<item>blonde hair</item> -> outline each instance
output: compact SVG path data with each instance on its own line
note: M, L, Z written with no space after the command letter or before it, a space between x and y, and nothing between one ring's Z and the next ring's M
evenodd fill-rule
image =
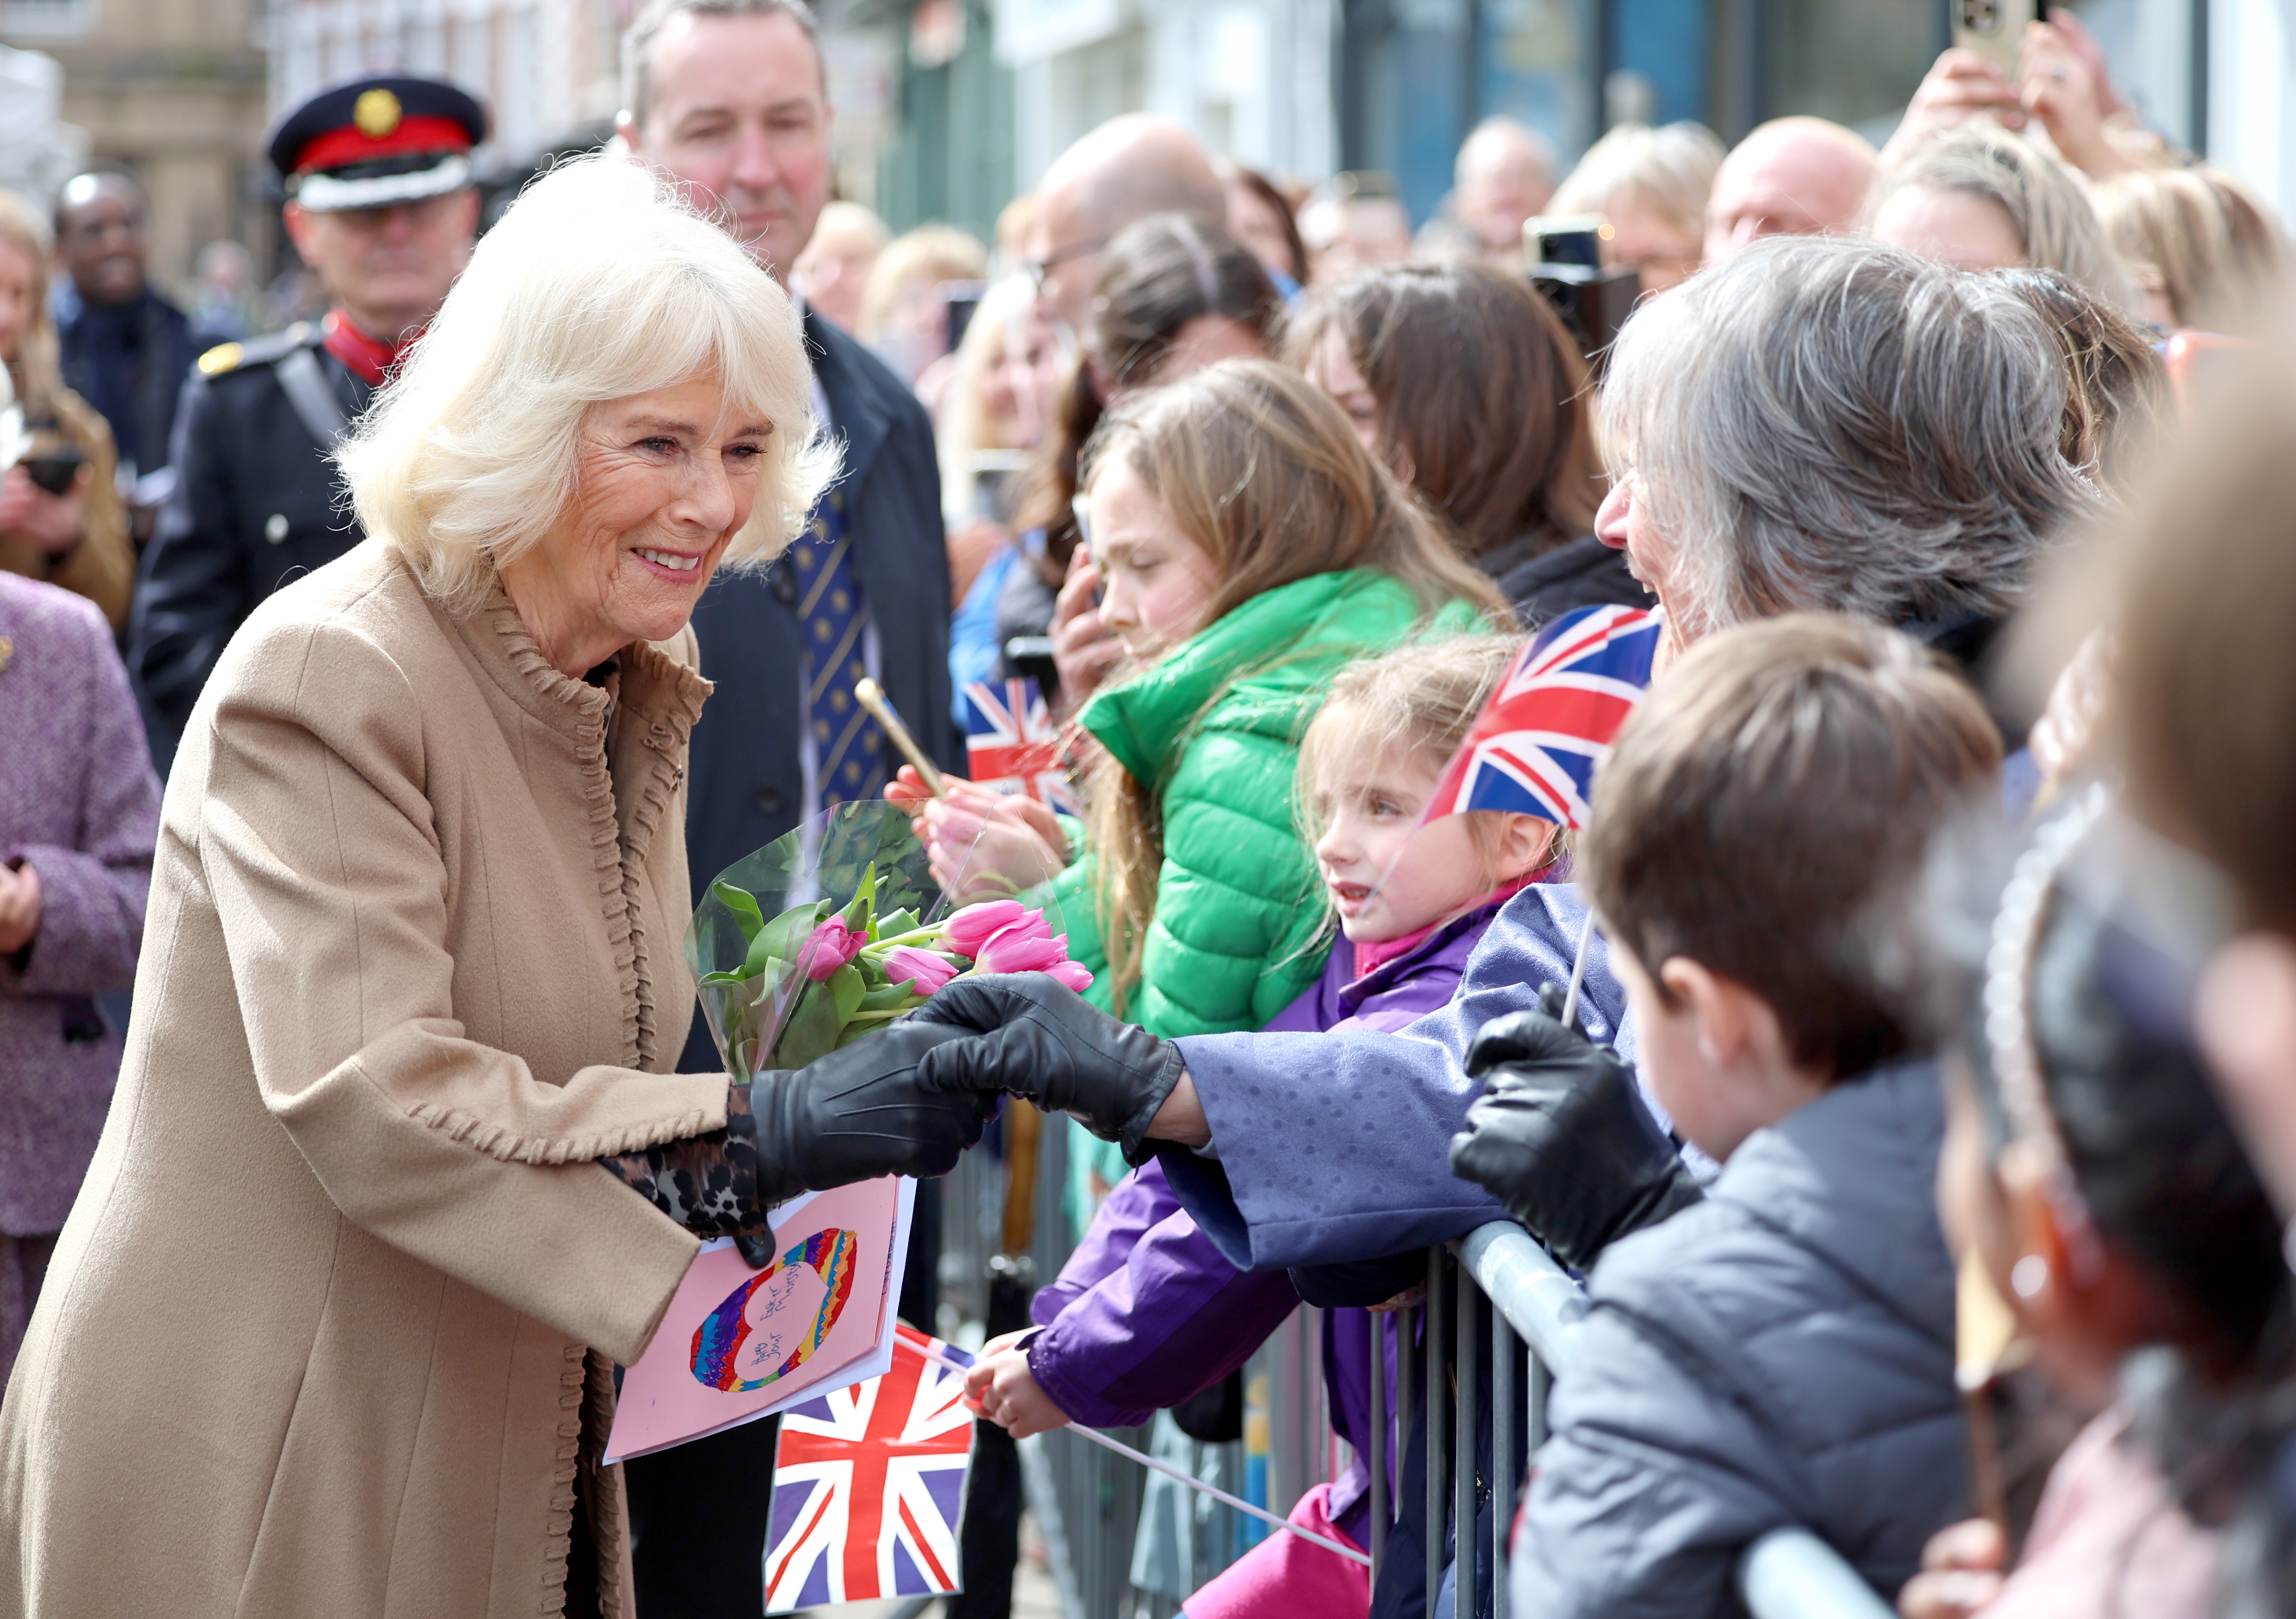
M892 240L892 233L881 218L866 206L840 199L824 204L808 246L843 234L865 242L873 257L884 251Z
M723 381L727 411L758 415L772 424L751 519L724 554L726 567L764 563L783 551L835 472L835 458L811 412L810 376L787 296L728 235L694 211L666 178L619 159L597 155L567 162L531 184L484 240L408 361L336 452L362 526L398 547L426 590L461 612L474 608L492 588L496 571L544 538L574 497L579 430L589 408L714 373Z
M963 230L941 223L920 226L893 239L878 255L865 283L857 311L856 337L871 343L883 336L884 325L904 285L920 281L930 286L950 281L983 280L988 270L988 250L975 238Z
M61 383L58 339L49 303L53 242L46 224L15 193L0 190L0 242L14 247L28 259L32 276L32 306L20 340L18 357L10 368L17 396L31 412L43 407Z
M1030 448L990 441L996 436L982 399L990 370L1001 364L1013 343L1025 336L1025 324L1037 300L1034 287L1025 277L1014 275L993 284L983 295L955 351L936 432L936 446L941 475L943 514L952 529L975 516L977 477L972 457L978 451Z
M1517 635L1468 634L1421 642L1351 663L1336 676L1319 711L1300 739L1296 782L1297 818L1303 839L1312 844L1324 832L1319 785L1334 760L1380 760L1400 755L1439 776L1525 645L1528 637ZM1472 810L1464 816L1471 834L1487 865L1487 888L1497 884L1496 844L1502 821L1496 814ZM1552 860L1560 845L1550 844L1546 859Z
M1129 395L1109 411L1084 451L1083 481L1119 458L1166 508L1176 526L1212 561L1219 580L1203 620L1207 627L1253 597L1317 574L1356 569L1381 571L1409 587L1426 619L1454 600L1472 603L1494 623L1507 621L1509 610L1488 579L1458 556L1391 473L1362 448L1341 407L1298 373L1263 359L1222 363L1165 386ZM1092 814L1098 907L1117 1007L1137 981L1164 853L1160 804L1152 791L1103 750L1095 768ZM1304 659L1341 649L1297 642L1273 659Z
M2162 296L2177 325L2239 332L2252 325L2281 289L2288 261L2285 240L2266 207L2232 177L2204 169L2147 169L2109 176L2096 184L2092 194L2103 230L2146 291Z
M1454 754L1526 641L1518 635L1467 634L1420 642L1350 663L1333 678L1318 715L1301 736L1298 783L1303 803L1311 803L1318 771L1333 757L1379 758L1398 752L1439 768Z
M1998 128L1968 126L1940 133L1883 171L1869 194L1865 217L1867 232L1892 196L1909 188L1956 193L1992 202L2008 217L2029 266L2054 269L2124 313L2135 313L2137 304L2136 284L2108 237L2080 185L2065 167L2020 138Z
M1714 133L1696 122L1680 121L1655 128L1636 123L1616 126L1589 147L1548 201L1547 212L1554 215L1606 214L1625 204L1639 204L1693 241L1703 240L1707 203L1726 149Z

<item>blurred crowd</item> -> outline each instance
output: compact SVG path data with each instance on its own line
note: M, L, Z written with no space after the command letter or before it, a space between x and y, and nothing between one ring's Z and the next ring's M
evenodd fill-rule
M1417 230L1384 176L1344 173L1308 187L1216 157L1175 124L1129 114L1078 139L981 239L943 223L901 233L830 189L824 78L803 6L653 3L633 25L617 152L676 176L792 295L840 470L788 553L713 584L692 619L711 695L679 777L693 886L814 815L882 794L909 805L954 900L1036 892L1058 905L1094 1017L1180 1047L1193 1086L1080 1101L1064 1212L1080 1242L1070 1265L988 1341L970 1387L1000 1428L1152 1424L1162 1455L1224 1433L1220 1392L1301 1299L1326 1307L1330 1410L1355 1462L1293 1514L1317 1533L1370 1546L1365 1439L1423 1248L1505 1209L1589 1284L1591 1349L1561 1385L1515 1534L1516 1612L1726 1614L1734 1556L1768 1526L1812 1528L1910 1617L2268 1615L2296 1603L2296 1304L2282 1237L2296 1207L2296 472L2288 235L2252 191L2146 129L2069 12L2030 27L2014 67L1957 48L1939 58L1885 147L1817 118L1780 118L1729 147L1698 125L1613 127L1565 174L1538 134L1496 118L1468 135L1443 209ZM325 456L397 376L472 256L484 110L451 87L393 77L338 87L288 115L271 146L303 275L266 307L243 251L210 247L188 309L151 283L136 178L109 168L70 179L46 215L0 196L0 351L14 405L0 535L0 1370L21 1341L119 1072L166 774L234 633L275 593L369 545ZM1598 777L1583 832L1495 810L1429 819L1438 779L1530 634L1576 609L1653 606L1664 616L1657 678ZM765 1442L752 1430L631 1466L640 1607L741 1612L764 1520L726 1504ZM1410 1566L1381 1582L1280 1535L1185 1598L1187 1615L1418 1612ZM1078 812L966 780L967 688L1026 678L1046 697ZM986 1458L964 1614L1004 1611L1018 1486ZM929 785L852 693L875 680L945 781ZM1234 1189L1237 1237L1188 1180L1208 1161ZM1576 1019L1540 990L1567 977L1600 929ZM1615 327L1589 330L1588 280L1625 291ZM1310 1188L1277 1157L1354 1166ZM683 1068L720 1067L698 1026ZM931 1322L930 1266L903 1311Z

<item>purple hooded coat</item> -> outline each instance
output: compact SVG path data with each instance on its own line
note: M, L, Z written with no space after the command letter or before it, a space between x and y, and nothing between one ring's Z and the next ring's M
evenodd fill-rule
M1227 1261L1180 1204L1160 1163L1152 1162L1116 1187L1056 1280L1035 1294L1030 1314L1044 1328L1026 1342L1029 1368L1040 1386L1072 1420L1095 1427L1136 1426L1235 1371L1297 1306L1300 1300L1286 1270L1242 1272ZM1267 1026L1271 1032L1319 1032L1341 1025L1394 1032L1450 1002L1473 948L1500 908L1496 903L1470 912L1362 978L1352 977L1353 949L1334 949L1323 977ZM1396 1316L1336 1309L1326 1315L1324 1357L1333 1424L1357 1456L1332 1490L1331 1516L1359 1543L1368 1543L1368 1473L1362 1460L1369 1434L1370 1327L1377 1322L1391 1345ZM1392 1411L1393 1355L1385 1360Z
M0 865L33 867L41 883L42 912L37 933L24 949L0 957L0 1235L29 1237L60 1231L85 1174L107 1113L120 1060L120 1040L99 1014L93 997L130 988L135 969L157 832L160 792L136 708L105 620L91 604L62 589L0 571L0 637L11 645L0 670Z

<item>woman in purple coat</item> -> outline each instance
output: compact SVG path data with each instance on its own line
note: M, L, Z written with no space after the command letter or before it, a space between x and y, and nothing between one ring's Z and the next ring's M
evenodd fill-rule
M1398 1031L1450 1001L1470 954L1504 901L1553 865L1552 826L1525 815L1478 812L1419 822L1445 765L1521 645L1514 638L1472 635L1404 649L1351 667L1340 677L1300 747L1300 788L1327 893L1341 931L1322 978L1267 1027L1311 1033L1344 1026ZM1093 1426L1135 1426L1234 1372L1300 1302L1286 1271L1238 1271L1183 1209L1153 1161L1113 1191L1060 1277L1031 1303L1038 1328L990 1343L968 1381L985 1414L1022 1436L1073 1420ZM1393 1314L1339 1309L1325 1316L1324 1363L1334 1426L1357 1455L1339 1481L1311 1492L1292 1512L1295 1522L1367 1547L1369 1394L1374 1332L1392 1388ZM1303 1601L1332 1616L1368 1610L1365 1571L1288 1535L1275 1535L1187 1600L1190 1619L1306 1611Z
M119 1040L94 998L130 988L135 972L155 843L160 793L140 719L104 617L92 604L61 588L0 571L0 1378L12 1366L59 1231L85 1174L105 1117L121 1056Z

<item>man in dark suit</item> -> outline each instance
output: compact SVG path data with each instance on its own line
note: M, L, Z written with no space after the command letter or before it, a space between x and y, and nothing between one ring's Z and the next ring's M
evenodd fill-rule
M841 450L841 473L789 552L765 574L719 575L693 615L703 673L717 686L691 738L687 852L697 900L718 872L827 807L876 797L899 758L852 695L860 677L875 678L921 745L947 769L964 763L951 714L947 656L950 590L931 425L922 406L890 371L816 311L800 310L815 377L815 407ZM783 285L830 193L829 107L814 14L801 0L649 0L623 38L624 104L617 131L636 157L676 177ZM627 1465L639 1609L704 1618L757 1615L775 1426L760 1422ZM901 1313L930 1327L938 1237L938 1183L922 1188ZM723 1065L700 1018L680 1066L703 1072Z
M172 429L180 390L196 356L216 341L149 284L146 275L146 197L135 177L117 170L91 170L68 179L56 196L54 222L57 252L66 274L56 285L53 300L61 371L65 382L103 416L111 427L138 546L149 538L152 510L167 497Z
M720 576L693 616L705 673L718 685L693 737L688 835L696 900L718 872L825 807L877 795L898 759L873 724L857 720L850 691L858 674L873 674L920 744L947 768L964 762L951 718L947 658L949 586L931 423L921 405L888 368L816 312L801 314L820 411L842 454L842 473L791 553L765 575ZM625 104L617 129L636 156L677 177L701 201L722 208L727 225L764 267L783 283L829 195L829 109L811 10L799 0L652 0L624 38ZM688 1054L717 1065L704 1031Z

